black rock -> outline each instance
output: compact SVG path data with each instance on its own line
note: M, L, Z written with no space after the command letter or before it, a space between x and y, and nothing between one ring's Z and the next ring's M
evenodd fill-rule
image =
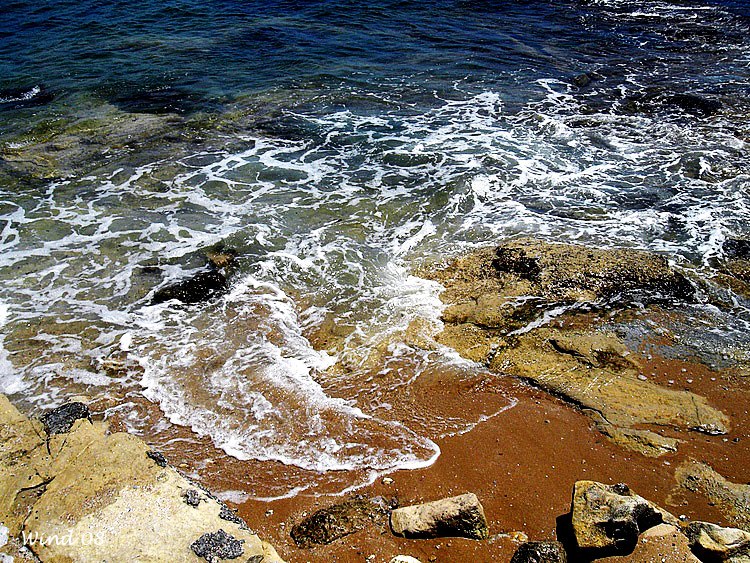
M202 557L208 561L213 562L222 559L236 559L243 555L244 551L242 545L245 540L238 540L220 528L217 532L204 534L190 545L191 549L198 557Z
M152 450L147 452L147 456L151 459L160 467L165 467L169 464L167 460L163 454L157 451Z
M224 503L220 503L221 507L219 515L220 518L230 522L235 523L243 527L246 527L246 524L242 518L235 512L226 505Z
M710 116L720 111L722 105L719 101L703 97L693 94L685 93L687 94L675 94L667 97L665 101L667 104L675 106L690 114L702 117Z
M69 432L76 420L83 419L91 420L90 416L90 412L87 406L80 402L72 402L63 405L45 414L41 417L46 433L50 436Z
M567 555L562 543L555 541L538 541L536 542L527 542L520 545L511 559L511 563L567 563Z
M737 259L750 260L750 240L738 239L732 239L734 238L725 240L722 248L726 257L732 259Z
M156 291L152 300L152 304L157 304L172 300L177 300L187 304L203 302L225 293L228 289L227 281L224 275L218 271L212 270L213 271L202 272L188 279L163 288Z
M197 507L203 499L198 491L194 489L189 489L183 492L183 499L186 504L192 507Z
M525 279L534 280L538 278L541 272L539 261L535 258L528 256L524 250L515 248L497 247L495 257L492 262L492 266L497 272L514 273Z

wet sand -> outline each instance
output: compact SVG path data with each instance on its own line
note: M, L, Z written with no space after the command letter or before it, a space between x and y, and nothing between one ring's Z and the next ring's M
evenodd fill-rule
M710 436L690 431L660 430L683 441L677 452L653 459L621 449L593 429L589 418L567 403L511 378L499 377L496 392L518 398L516 406L477 426L468 433L439 440L442 455L430 468L392 473L393 484L379 482L356 491L358 495L396 497L402 506L472 491L481 499L490 525L490 539L484 542L460 539L407 540L394 537L385 524L358 532L329 545L305 549L296 548L289 535L290 528L315 510L347 499L339 495L302 495L270 502L250 500L238 506L240 515L289 562L386 561L398 553L409 554L424 561L509 561L518 544L527 537L533 540L556 538L556 519L569 510L572 487L576 480L591 479L607 483L626 482L637 493L679 515L726 524L720 512L701 497L675 489L674 472L681 462L691 459L705 461L733 482L750 482L750 418L750 386L746 380L727 373L711 371L701 364L655 358L645 364L656 374L655 381L672 387L687 388L703 395L729 415L733 426L728 436ZM248 473L264 466L269 483L290 469L277 464L241 463L214 452L215 464L200 477L204 484L221 491L248 481ZM429 401L439 401L452 393L447 381L445 389L433 385ZM179 458L178 450L169 453Z

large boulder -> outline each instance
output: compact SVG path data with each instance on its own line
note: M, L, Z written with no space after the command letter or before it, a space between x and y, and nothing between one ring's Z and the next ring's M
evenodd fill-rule
M520 545L511 559L511 563L568 563L567 555L562 543L555 541L535 541L533 542L526 542Z
M708 522L690 522L685 531L692 550L703 563L719 563L723 562L736 563L750 563L750 533L736 528L725 528Z
M291 537L298 546L303 548L331 543L339 539L364 529L374 523L384 519L387 514L387 509L383 501L360 498L356 498L348 501L330 506L317 511L292 528Z
M633 551L642 532L663 523L679 526L679 521L672 515L645 499L633 493L626 484L607 485L592 481L578 481L574 487L571 512L572 526L576 544L581 553L594 557L618 554L626 554Z
M69 407L46 417L47 422L61 420L65 423L47 428L54 431L45 435L40 424L26 419L0 395L0 425L5 439L0 444L2 503L0 507L0 521L9 525L9 534L25 536L29 547L41 561L136 561L171 562L221 561L231 557L220 557L210 550L199 553L193 546L206 545L206 534L216 534L220 531L229 538L232 549L219 552L231 555L242 553L243 561L251 560L255 563L282 561L272 547L261 540L240 521L231 521L222 516L227 508L208 494L197 492L195 486L157 456L139 438L123 433L108 434L106 426L83 417L74 418L68 431L63 431L72 416L84 413L80 407ZM187 503L186 498L200 496L199 502Z
M393 510L390 515L390 523L393 533L398 536L409 538L462 537L473 539L486 539L488 535L488 526L483 508L475 494L468 493L459 496L443 499L418 505L404 507Z

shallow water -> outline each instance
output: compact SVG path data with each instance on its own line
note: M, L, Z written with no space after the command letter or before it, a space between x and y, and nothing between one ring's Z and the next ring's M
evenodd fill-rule
M309 475L351 471L349 482L365 482L381 472L430 464L439 452L434 440L469 428L512 407L513 397L498 395L487 412L464 412L448 399L439 409L418 397L436 371L451 373L457 388L470 388L485 372L429 341L440 325L439 287L412 275L417 267L518 233L597 245L636 247L661 252L698 277L710 279L726 238L750 235L750 171L747 164L750 13L744 2L589 1L332 3L194 1L88 3L55 0L43 4L14 1L0 14L0 137L6 143L33 143L26 131L41 124L84 117L100 122L125 113L181 114L189 123L208 112L197 136L173 138L91 160L55 181L8 181L0 187L0 286L2 341L0 389L37 410L82 393L153 441L169 441L172 425L187 427L239 460L275 460ZM746 300L719 308L706 302L686 309L697 321L681 345L711 361L747 356L750 314ZM240 253L226 297L201 305L150 304L154 291L205 267L202 249L220 242ZM713 110L673 96L687 93L721 103ZM301 476L273 487L272 495L298 491ZM122 370L103 369L113 354L127 358Z

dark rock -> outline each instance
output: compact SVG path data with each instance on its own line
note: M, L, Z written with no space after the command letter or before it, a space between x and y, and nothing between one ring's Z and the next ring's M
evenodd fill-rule
M562 543L554 541L538 541L536 542L527 542L520 545L511 559L511 563L567 563L567 555Z
M725 241L722 248L725 256L730 259L737 259L750 260L750 240L731 238Z
M409 538L462 537L473 539L485 539L489 536L488 526L483 507L474 493L466 494L422 504L404 507L393 510L390 515L390 524L394 535Z
M319 510L292 528L291 537L299 547L308 547L327 544L361 530L380 519L384 519L385 513L382 507L378 504L366 499L355 499Z
M512 248L501 246L496 249L496 256L492 263L492 267L499 272L504 273L513 273L519 275L521 278L533 281L537 280L541 271L538 258L529 256L523 248Z
M225 504L222 502L220 503L221 507L219 517L224 520L235 523L241 526L246 527L246 523L236 512L231 509Z
M166 467L168 464L168 462L164 455L160 452L151 450L152 451L147 452L147 456L151 459L160 467Z
M199 492L194 489L189 489L183 492L183 496L184 502L188 505L193 507L197 507L203 499Z
M187 304L203 302L209 300L214 297L225 293L228 289L227 281L224 275L218 271L212 270L213 271L202 272L188 279L160 289L156 291L152 300L152 304L157 304L172 300L177 300Z
M676 94L666 97L665 102L670 105L675 106L690 114L701 117L711 116L721 110L722 105L719 101L702 97L694 94L684 93L686 94Z
M84 404L79 402L72 402L63 405L43 415L40 419L44 425L46 433L50 436L56 434L68 433L76 420L83 419L91 420L89 408Z
M217 532L204 534L190 546L192 550L198 557L202 557L211 563L224 559L236 559L243 555L244 551L242 545L244 540L238 540L220 528Z
M587 73L582 73L575 76L571 79L572 84L579 88L583 88L587 86L592 82L603 78L602 75L597 72L585 72Z

